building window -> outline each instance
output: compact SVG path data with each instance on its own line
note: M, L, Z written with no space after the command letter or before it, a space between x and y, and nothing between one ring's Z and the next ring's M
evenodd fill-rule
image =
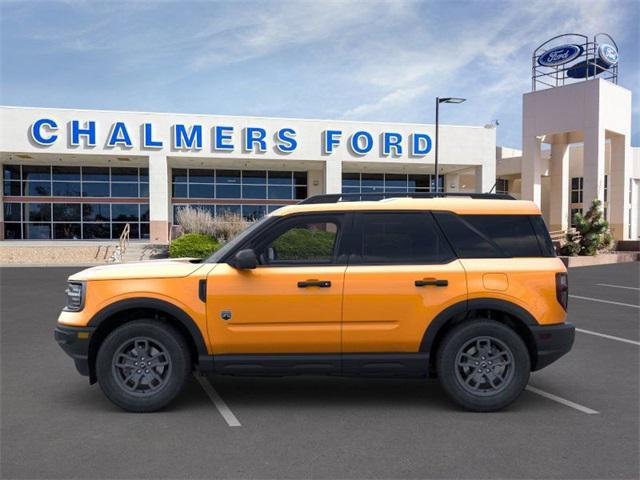
M173 222L177 223L177 211L188 206L207 210L214 216L227 212L241 215L249 220L255 220L282 206L307 197L307 172L264 170L201 169L181 168L173 168L172 176Z
M576 228L576 224L574 218L575 214L578 213L582 214L582 208L572 208L570 211L570 224L572 228Z
M571 177L571 189L570 196L571 194L570 203L583 203L583 177Z
M509 189L508 180L506 179L499 179L499 177L496 181L496 193L499 194L507 194L509 193Z
M402 174L376 173L343 173L342 178L342 193L415 193L435 191L435 175ZM444 175L440 175L438 179L438 191L444 192Z
M114 239L118 237L128 222L131 228L131 238L149 238L148 169L135 167L91 167L35 165L3 165L4 194L6 198L4 203L5 239ZM43 197L37 199L27 197Z

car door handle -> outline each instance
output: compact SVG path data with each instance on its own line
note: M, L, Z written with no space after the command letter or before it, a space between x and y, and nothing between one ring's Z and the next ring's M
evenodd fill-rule
M415 287L431 286L444 287L448 286L448 280L444 279L424 279L420 280L416 280L415 282Z
M297 284L298 288L316 287L323 288L327 288L331 287L331 281L309 280L305 280L307 281L299 281Z

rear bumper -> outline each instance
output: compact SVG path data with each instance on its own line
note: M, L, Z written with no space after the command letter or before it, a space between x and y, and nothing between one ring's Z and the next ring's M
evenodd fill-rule
M91 336L95 328L79 327L70 327L59 325L54 329L54 337L56 341L60 346L74 361L76 368L81 375L90 376L89 361L89 345Z
M531 371L539 370L549 365L570 351L574 343L575 329L574 325L570 323L564 323L560 324L535 326L530 326L536 345L536 360Z

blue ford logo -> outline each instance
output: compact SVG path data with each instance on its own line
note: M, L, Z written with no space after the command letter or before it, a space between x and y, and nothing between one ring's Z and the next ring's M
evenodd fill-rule
M609 44L603 44L598 47L598 56L600 60L609 66L615 65L618 61L618 53L617 49L613 46Z
M568 63L580 56L584 50L582 46L571 44L565 44L548 50L538 57L538 63L542 66L552 67Z

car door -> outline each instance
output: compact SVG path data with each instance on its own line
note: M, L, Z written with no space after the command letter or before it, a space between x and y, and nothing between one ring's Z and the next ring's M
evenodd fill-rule
M439 230L430 212L414 211L391 212L379 211L358 213L355 217L354 241L345 278L343 309L343 325L342 348L344 353L355 353L418 352L425 330L432 319L440 312L449 306L466 299L467 289L464 268Z
M241 248L253 248L259 260L257 268L249 270L239 270L227 264L219 264L209 273L207 281L207 310L208 332L215 354L235 354L338 353L340 349L341 308L346 259L338 256L344 225L344 214L303 214L280 219L258 238Z

